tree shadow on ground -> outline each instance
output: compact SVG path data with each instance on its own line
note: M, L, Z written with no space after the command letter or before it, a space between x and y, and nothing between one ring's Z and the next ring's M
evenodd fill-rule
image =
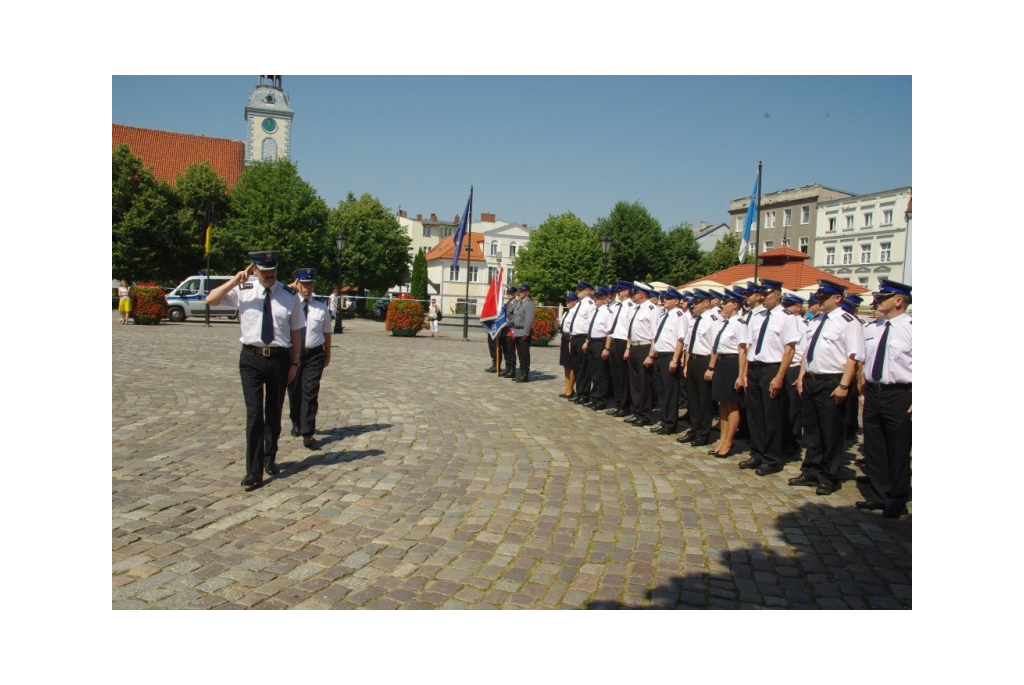
M646 592L645 602L632 605L614 600L597 598L585 604L587 609L779 609L911 609L912 603L911 516L896 520L850 507L835 508L824 504L808 504L797 511L779 516L774 536L780 537L778 550L760 543L744 548L721 550L715 566L726 570L676 576Z

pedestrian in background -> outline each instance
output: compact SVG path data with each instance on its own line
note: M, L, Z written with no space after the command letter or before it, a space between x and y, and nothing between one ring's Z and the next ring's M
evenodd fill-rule
M130 295L132 290L125 279L122 279L118 288L119 303L118 310L121 316L120 324L126 325L132 310Z

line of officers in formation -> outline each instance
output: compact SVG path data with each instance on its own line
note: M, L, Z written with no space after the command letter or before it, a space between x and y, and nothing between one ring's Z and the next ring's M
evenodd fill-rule
M823 278L808 300L783 292L783 283L766 279L722 291L698 289L682 293L671 287L661 293L643 282L623 282L596 289L582 280L566 297L566 307L559 321L562 348L559 362L566 368L566 388L561 397L663 435L679 433L683 408L691 430L676 440L695 447L712 445L714 406L718 405L720 440L708 453L722 459L732 456L742 419L749 437L750 456L737 464L761 477L781 472L786 457L803 454L800 476L789 479L788 485L813 487L823 497L839 489L844 446L856 437L858 407L863 405L864 475L857 478L867 498L855 503L859 509L880 510L886 518L902 517L911 498L912 372L911 286L883 278L872 302L873 320L865 321L855 315L863 299L847 292L844 285ZM515 378L515 337L501 336L507 377ZM523 294L510 287L506 307L514 310Z

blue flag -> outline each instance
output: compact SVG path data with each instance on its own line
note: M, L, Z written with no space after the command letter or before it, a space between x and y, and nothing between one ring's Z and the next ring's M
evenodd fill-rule
M458 268L458 263L461 254L464 238L467 232L470 220L469 216L471 212L472 194L472 190L467 200L467 204L456 231L453 237L453 241L455 248L453 255L452 268Z
M750 198L750 202L745 220L743 237L739 251L738 258L739 263L743 263L747 254L750 243L751 226L757 219L758 208L757 205L757 199L759 191L759 184L760 176L755 178L755 185Z

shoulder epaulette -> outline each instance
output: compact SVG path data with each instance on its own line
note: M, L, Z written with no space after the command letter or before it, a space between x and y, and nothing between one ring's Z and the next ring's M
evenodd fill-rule
M650 303L648 303L649 309L655 309L655 305Z
M847 313L843 313L842 315L843 319L847 321L847 322L851 322L855 319L854 318L853 316Z
M711 314L711 318L714 322L715 321L719 320L719 317L714 314Z
M253 287L253 283L251 282L246 282L239 285L239 289L252 289Z
M683 316L683 312L682 311L677 309L676 311L675 309L676 316L679 317Z
M627 306L631 307L635 306L635 303L631 300L630 300L626 302Z
M287 285L284 285L283 287L285 291L286 291L292 294L296 294L296 290L291 287Z

